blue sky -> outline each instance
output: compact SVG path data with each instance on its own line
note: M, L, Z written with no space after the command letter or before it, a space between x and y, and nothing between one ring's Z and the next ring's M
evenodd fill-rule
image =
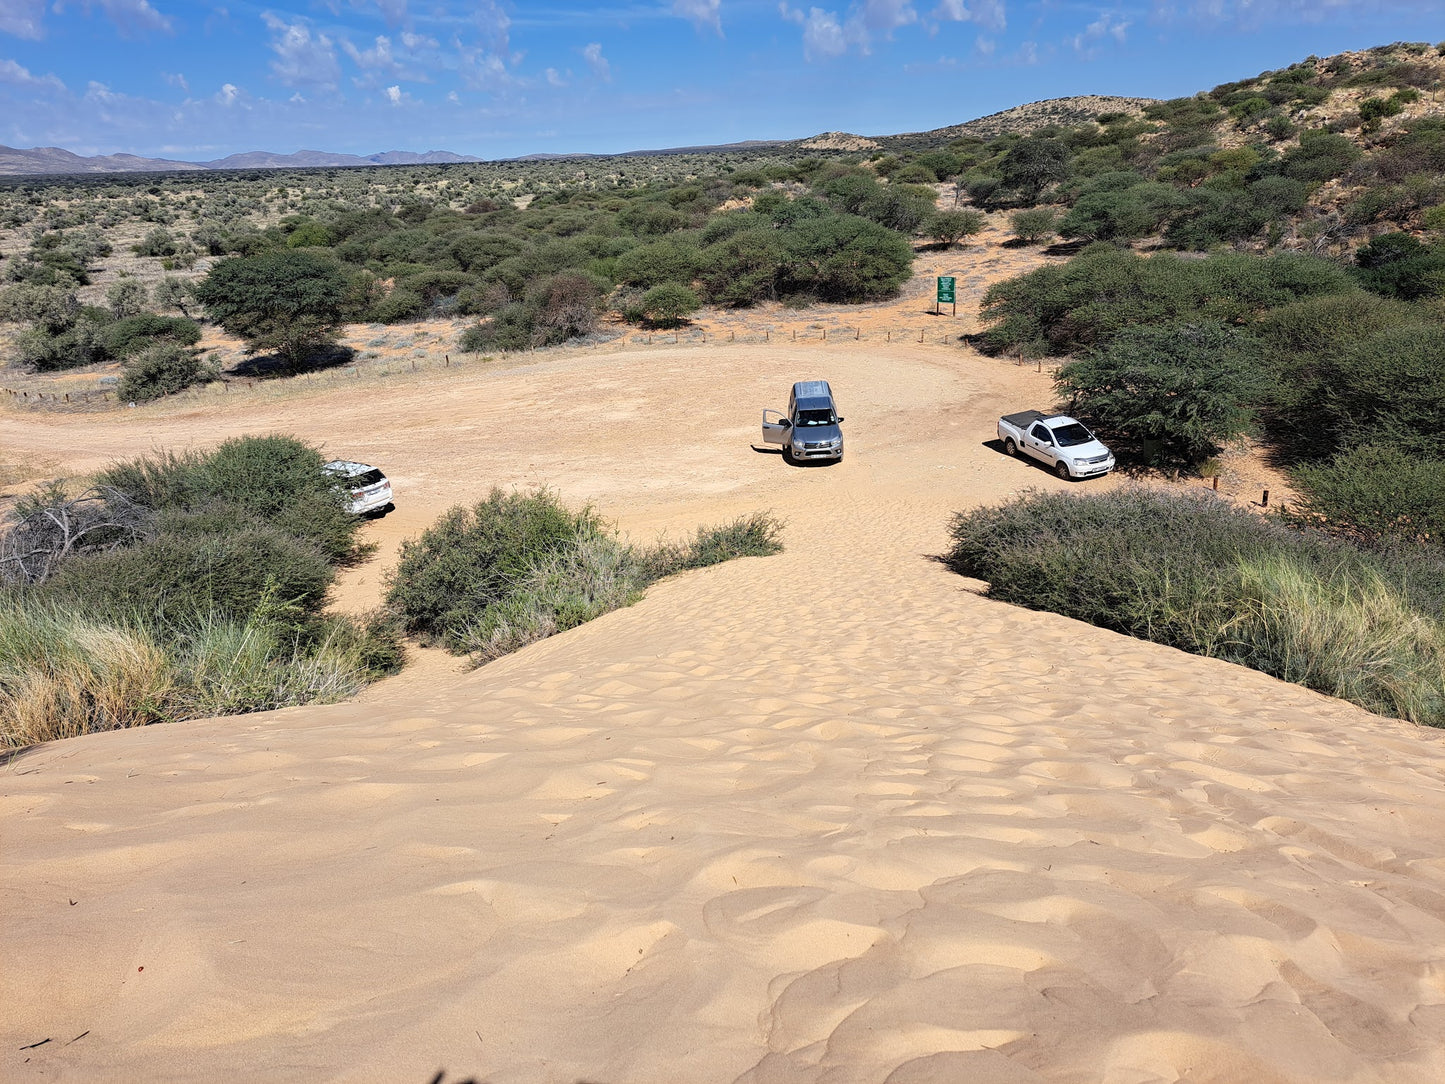
M632 0L593 4L564 0L284 0L0 0L0 144L61 147L85 154L122 152L200 160L256 148L284 152L304 148L355 153L441 149L495 158L541 151L608 152L764 138L800 138L830 129L880 135L930 129L1039 99L1089 92L1173 98L1304 58L1401 40L1435 42L1445 37L1445 0L1140 0L1117 4L1008 0Z

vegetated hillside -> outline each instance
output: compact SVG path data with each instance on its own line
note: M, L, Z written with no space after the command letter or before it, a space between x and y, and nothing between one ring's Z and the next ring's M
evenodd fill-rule
M909 150L944 146L958 140L989 139L1004 135L1028 135L1041 128L1072 127L1091 124L1102 114L1141 115L1146 107L1157 104L1158 99L1105 95L1081 95L1039 101L1020 105L963 123L919 133L875 137L877 144L891 150Z
M1222 244L1264 249L1281 247L1342 255L1361 240L1388 230L1442 228L1440 206L1445 197L1445 59L1439 46L1404 43L1324 59L1316 58L1190 97L1097 113L1090 121L1035 126L1025 134L963 135L938 148L932 132L917 137L913 149L894 149L900 170L920 165L940 178L953 176L976 205L989 209L1061 208L1066 212L1053 224L1064 238L1124 242L1158 238L1169 247L1203 250Z

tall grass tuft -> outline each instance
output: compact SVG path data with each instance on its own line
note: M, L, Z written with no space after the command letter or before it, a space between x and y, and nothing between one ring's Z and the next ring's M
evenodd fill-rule
M316 702L333 702L353 695L372 680L398 667L397 630L383 622L334 616L304 634L259 614L244 622L211 614L176 628L160 628L137 620L130 623L102 623L55 604L0 596L0 747L16 748L66 737L145 724L251 712Z
M1277 554L1239 562L1233 615L1221 622L1205 653L1235 661L1384 714L1422 723L1445 724L1445 625L1412 608L1406 598L1373 569L1315 569Z
M164 651L144 629L102 625L52 606L26 606L0 598L0 743L13 747L91 732L142 725L163 719L173 685L171 669Z
M1355 703L1375 712L1445 727L1445 562L1433 548L1377 550L1272 523L1206 495L1162 494L1136 488L1087 497L1031 493L1007 505L955 516L948 563L958 572L988 581L990 597L1068 616L1195 653L1226 659Z

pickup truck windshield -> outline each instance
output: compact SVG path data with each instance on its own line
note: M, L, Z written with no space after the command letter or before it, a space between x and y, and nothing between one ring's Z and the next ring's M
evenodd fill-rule
M1084 426L1078 422L1052 430L1053 434L1058 444L1063 447L1071 447L1087 443L1095 439L1092 433Z
M837 419L831 410L824 408L818 409L805 409L798 411L797 419L795 424L799 426L823 426L836 424Z

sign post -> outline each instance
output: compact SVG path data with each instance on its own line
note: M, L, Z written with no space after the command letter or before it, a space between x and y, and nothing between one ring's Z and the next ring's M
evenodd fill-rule
M955 278L951 276L938 276L937 281L937 301L936 312L941 315L941 304L946 303L952 304L952 315L956 316L956 303Z

